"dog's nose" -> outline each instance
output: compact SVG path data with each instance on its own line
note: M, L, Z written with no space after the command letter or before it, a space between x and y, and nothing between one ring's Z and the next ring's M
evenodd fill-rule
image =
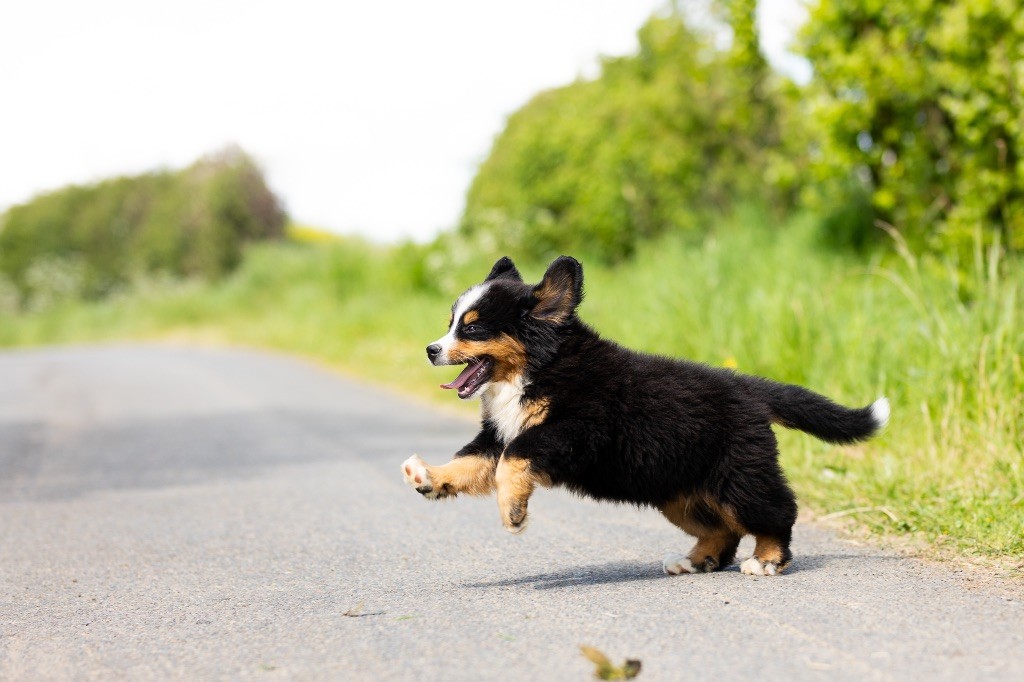
M438 355L442 351L440 344L432 344L426 347L426 352L429 360L434 361Z

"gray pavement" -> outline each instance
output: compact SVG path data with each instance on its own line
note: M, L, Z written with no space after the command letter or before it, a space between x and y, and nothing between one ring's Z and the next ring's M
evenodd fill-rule
M1019 601L997 592L967 589L957 573L849 542L813 526L797 525L792 568L781 577L748 577L733 569L716 575L662 576L659 558L668 550L686 550L692 542L653 512L581 501L561 491L540 491L531 503L531 527L520 537L503 531L492 498L428 502L404 485L398 465L414 451L439 464L474 433L474 425L292 359L254 352L119 346L0 353L0 679L320 679L585 680L593 669L576 647L594 645L615 659L641 658L641 680L714 679L931 680L1024 679L1024 609Z

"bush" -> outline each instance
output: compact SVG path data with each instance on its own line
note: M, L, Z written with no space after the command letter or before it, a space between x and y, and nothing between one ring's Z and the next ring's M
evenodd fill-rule
M1024 250L1024 118L1024 15L1017 0L818 0L802 33L803 49L814 69L808 121L817 124L820 134L815 166L818 180L847 194L851 181L870 196L874 216L893 224L915 244L970 257L979 233L985 245L996 243L1013 250ZM842 195L830 191L830 204L842 203Z
M634 56L605 60L600 78L541 93L511 117L471 185L459 234L465 237L488 233L505 249L542 258L566 250L582 251L611 262L629 256L641 241L672 229L700 229L710 214L727 210L738 202L762 201L775 206L787 206L793 170L779 170L766 182L771 166L784 157L779 125L786 98L759 54L753 20L753 1L733 0L725 4L737 34L730 50L717 50L711 37L688 27L679 13L653 17L639 31L639 52Z
M63 298L102 298L142 275L199 276L214 280L237 266L244 243L283 236L285 215L276 196L269 190L257 165L241 149L233 148L205 157L179 173L166 171L113 179L89 186L74 186L43 195L23 205L12 207L0 219L0 275L17 290L21 307L39 307Z

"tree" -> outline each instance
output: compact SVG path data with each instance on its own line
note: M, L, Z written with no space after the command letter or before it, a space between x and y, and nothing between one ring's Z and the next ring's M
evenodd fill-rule
M801 35L803 50L815 69L810 91L810 119L821 131L815 166L817 179L826 183L833 201L848 202L853 194L864 193L874 216L891 223L919 244L956 253L966 252L980 235L984 243L998 242L1011 250L1024 250L1024 75L1024 15L1017 0L818 0Z
M781 143L777 114L780 97L758 48L751 1L734 0L728 4L738 26L733 50L717 50L711 38L689 27L679 13L653 17L639 30L637 55L604 60L601 77L542 93L512 115L471 185L460 230L463 235L488 235L505 247L539 256L575 249L612 261L629 256L639 241L672 230L700 230L709 214L727 210L740 201L786 202L786 194L765 178Z
M73 295L97 299L125 286L138 274L157 273L215 278L226 274L238 264L243 246L250 241L282 237L286 217L275 194L268 188L257 165L241 149L231 148L200 160L182 172L165 171L112 179L88 186L73 186L40 196L27 203L12 207L0 219L0 276L14 286L24 304Z

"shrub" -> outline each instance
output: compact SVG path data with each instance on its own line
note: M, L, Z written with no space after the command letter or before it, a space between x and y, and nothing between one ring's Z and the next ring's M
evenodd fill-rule
M1024 17L1016 0L817 0L802 34L803 51L814 66L808 121L818 124L820 145L815 162L816 177L830 190L856 183L869 195L874 216L893 224L915 244L969 256L979 232L985 244L997 243L1014 250L1024 250L1024 103ZM834 190L825 197L833 205L844 202Z
M244 243L283 236L285 216L277 197L269 190L257 165L240 149L232 148L203 158L181 172L164 171L107 180L91 186L73 186L43 195L7 211L0 219L0 274L17 290L21 306L38 307L66 297L101 298L129 284L137 275L162 273L178 276L220 277L237 266Z
M730 209L736 202L761 200L772 205L786 205L792 170L774 173L777 182L765 181L771 165L783 156L779 121L785 98L758 51L752 15L754 2L734 0L725 4L737 29L731 50L717 50L711 37L689 27L678 12L651 18L639 31L639 50L635 56L605 60L600 77L542 93L512 115L471 185L460 229L463 238L488 233L505 249L540 257L567 250L582 251L611 262L629 256L640 241L672 229L700 230L708 214Z

